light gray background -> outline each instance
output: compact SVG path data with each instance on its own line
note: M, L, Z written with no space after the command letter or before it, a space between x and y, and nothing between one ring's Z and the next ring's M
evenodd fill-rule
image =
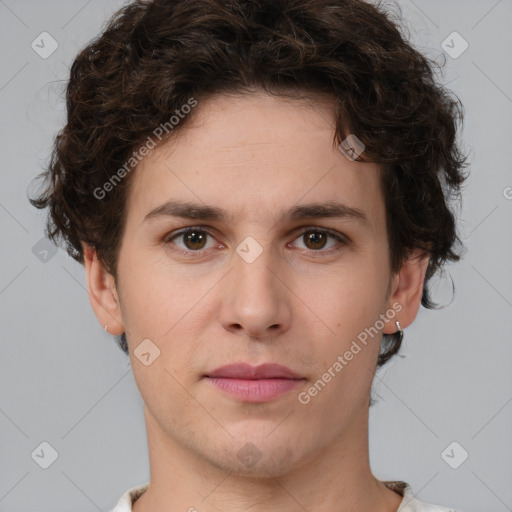
M47 162L53 137L65 118L62 93L73 57L100 29L106 18L124 2L86 0L0 0L1 75L0 86L2 160L0 196L1 255L0 286L1 342L0 373L0 511L108 511L127 488L149 480L149 471L142 404L126 357L94 317L85 288L84 269L60 249L44 263L31 250L43 235L43 213L32 208L25 197L30 183ZM457 30L470 46L457 60L447 56L444 80L463 101L466 112L464 147L470 152L471 176L465 190L460 229L467 251L463 261L446 268L457 286L454 302L439 312L421 309L415 323L406 330L402 355L376 376L375 389L380 401L371 409L370 426L371 465L377 478L407 480L420 500L456 507L469 512L500 512L512 510L512 335L512 236L512 177L510 161L512 113L512 73L510 68L512 0L399 1L416 47L441 61L443 39ZM42 31L48 31L60 46L48 59L42 59L30 46ZM58 459L47 469L42 469L30 455L45 440L58 452ZM458 469L452 469L440 455L455 440L470 456ZM434 298L445 304L451 300L451 288L446 279L440 280ZM460 458L460 447L452 455Z

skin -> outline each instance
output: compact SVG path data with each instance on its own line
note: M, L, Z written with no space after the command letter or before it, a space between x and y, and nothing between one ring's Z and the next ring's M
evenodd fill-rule
M333 106L326 101L310 103L255 92L245 96L221 95L200 103L194 110L194 118L171 140L153 150L136 168L127 203L127 220L119 257L117 283L98 260L93 249L84 245L88 289L95 314L112 335L126 331L134 377L144 402L152 484L134 505L134 512L157 510L240 511L323 511L396 512L402 497L385 487L371 472L368 451L369 398L382 334L396 332L395 319L405 329L417 316L428 258L413 254L396 274L390 273L384 202L376 164L349 161L333 144ZM202 378L205 373L225 364L242 361L255 365L270 361L286 365L306 379L297 388L266 403L245 403L221 392ZM296 399L299 392L309 389L348 348L360 332L372 325L397 302L403 309L306 405ZM169 200L191 201L223 208L234 217L219 221L159 217L144 222L145 214ZM348 217L282 220L281 212L302 203L338 201L365 212L367 224ZM309 227L331 229L350 239L347 245L330 238L312 244L302 233ZM160 349L160 355L147 367L134 355L135 348L147 337ZM206 241L190 243L182 236L165 243L166 236L191 225L209 231ZM248 235L259 243L263 252L250 264L235 251ZM237 456L237 452L250 441L262 457L249 468ZM186 250L192 257L179 254Z

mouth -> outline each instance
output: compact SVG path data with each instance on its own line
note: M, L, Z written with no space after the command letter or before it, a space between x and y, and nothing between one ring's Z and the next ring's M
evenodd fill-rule
M284 366L276 364L264 364L257 366L252 366L245 363L238 363L221 367L205 375L204 378L212 385L218 389L244 402L260 403L269 401L285 394L303 383L306 379Z

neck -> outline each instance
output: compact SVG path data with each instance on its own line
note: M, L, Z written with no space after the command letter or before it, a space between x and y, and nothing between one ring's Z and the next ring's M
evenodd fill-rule
M276 510L283 512L301 512L306 511L325 512L335 510L367 512L396 512L402 500L401 496L386 487L372 475L369 463L368 448L368 412L351 428L352 432L346 432L334 443L327 446L323 452L306 457L287 471L276 474L266 471L264 476L248 476L218 467L165 434L146 408L145 411L151 474L149 489L133 504L133 512L148 512L156 510L179 510L193 512L241 512L249 509L253 512L265 512Z

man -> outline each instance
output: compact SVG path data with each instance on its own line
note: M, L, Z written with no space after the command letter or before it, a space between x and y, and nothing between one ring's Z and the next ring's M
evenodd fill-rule
M458 105L432 79L431 64L408 44L382 10L359 0L301 0L284 2L231 0L167 1L135 1L118 12L101 36L80 53L72 66L68 92L68 121L59 138L49 171L55 181L34 205L51 207L50 236L64 235L71 255L85 265L91 304L98 319L129 354L136 382L143 399L151 470L150 483L127 490L113 511L328 511L388 512L445 511L450 509L418 502L405 482L383 482L372 476L368 451L368 411L374 371L399 350L402 331L415 320L420 304L430 307L427 282L446 259L457 260L455 222L444 192L457 192L463 181L463 158L455 142Z

